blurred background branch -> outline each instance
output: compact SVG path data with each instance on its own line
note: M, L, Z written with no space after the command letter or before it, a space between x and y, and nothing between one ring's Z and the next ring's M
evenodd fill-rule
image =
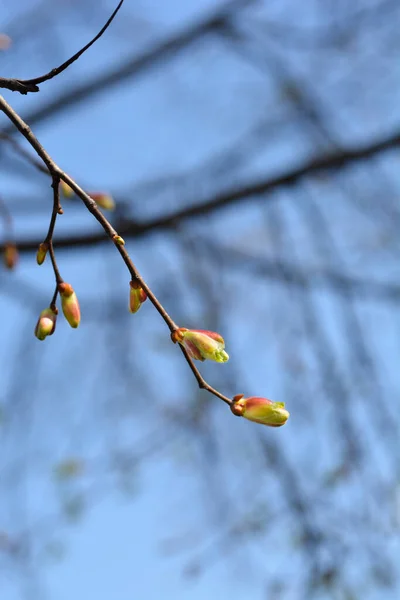
M285 428L272 430L236 419L198 388L146 303L136 317L127 312L129 277L103 234L76 198L63 199L64 214L58 220L53 242L63 274L74 282L81 302L82 323L77 333L59 325L55 336L41 344L32 336L38 312L48 303L53 284L51 268L35 266L36 246L44 239L53 200L49 179L3 117L0 127L1 200L21 259L14 270L0 273L2 388L0 399L0 572L3 598L78 598L95 594L97 599L142 597L259 599L397 599L399 595L399 333L400 114L397 101L400 6L392 0L345 2L248 1L182 3L157 1L128 3L90 53L36 94L11 99L55 161L86 190L106 190L117 202L110 223L124 237L130 255L178 324L223 332L231 359L224 367L203 364L205 378L229 396L261 394L286 403L292 415ZM23 0L1 4L2 73L25 78L61 63L87 42L115 9L113 0Z

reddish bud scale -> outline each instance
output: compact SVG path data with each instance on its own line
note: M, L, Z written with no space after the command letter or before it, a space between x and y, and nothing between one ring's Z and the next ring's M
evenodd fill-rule
M69 324L73 328L77 328L79 325L81 317L80 312L80 308L78 300L76 295L71 285L64 282L58 285L58 290L60 295L62 308L64 316Z
M18 262L19 257L17 248L14 243L9 242L5 244L4 249L3 259L5 267L10 270L14 269Z
M72 288L71 284L64 282L63 282L58 285L58 290L61 296L69 297L70 296L74 293L73 286Z
M191 358L204 362L205 358L200 350L193 341L192 341L188 339L182 344L184 346Z
M212 339L221 344L224 344L224 340L222 336L219 334L215 332L206 330L189 330L193 333L196 334L200 334Z

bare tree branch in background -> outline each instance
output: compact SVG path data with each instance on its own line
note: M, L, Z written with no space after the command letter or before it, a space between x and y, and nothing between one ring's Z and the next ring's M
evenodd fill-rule
M193 579L206 571L219 578L218 565L228 564L232 600L236 577L248 577L248 595L258 597L257 579L269 600L289 598L355 600L398 595L399 581L396 554L398 539L398 370L393 357L398 355L399 252L398 231L400 180L397 173L400 115L395 103L398 8L392 0L300 4L293 0L276 3L235 0L207 8L201 16L189 4L176 22L168 8L168 34L162 10L148 13L146 6L123 4L131 23L145 23L150 34L144 47L138 41L141 32L132 27L132 39L103 37L123 57L77 78L67 71L57 95L34 95L27 110L16 97L17 112L2 100L3 110L13 123L2 125L0 167L4 179L5 237L21 254L18 272L5 272L0 276L6 340L4 398L0 398L1 474L6 519L0 511L0 556L8 573L21 566L17 579L30 582L29 598L40 597L40 571L34 552L61 541L64 522L73 522L115 489L135 488L139 470L156 477L150 493L161 496L161 517L150 515L158 534L170 536L163 546L163 561L176 560ZM30 265L38 248L51 256L56 289L50 306L55 306L63 274L74 270L85 324L72 339L59 327L55 345L44 344L38 357L30 326L37 310L48 300ZM225 332L231 355L229 371L204 363L204 380L186 349L181 346L192 373L171 349L164 327L144 309L133 323L120 292L128 267L136 309L143 299L135 284L148 296L173 335L179 322ZM225 407L200 390L204 388L230 405L241 384L251 394L267 381L270 396L291 406L289 426L276 432L226 417ZM47 0L37 4L34 36L46 41L51 33L60 53L72 54L58 29L57 14L73 14L87 40L88 16L104 21L107 2L97 12L94 0L50 9ZM79 134L84 142L95 99L110 139L88 129L89 144L80 149ZM27 499L32 479L57 498L30 509ZM70 147L58 147L51 137L57 117L66 117ZM66 174L90 162L106 156L109 174L83 170L77 180ZM26 125L50 125L37 135L56 149L58 167ZM115 90L121 108L124 94L127 90L126 120L115 112L108 123ZM104 174L112 183L107 193L90 192ZM105 199L116 206L109 219L103 215ZM132 160L125 170L119 168L122 151ZM26 40L23 15L13 20ZM68 380L56 376L61 364ZM26 19L32 20L32 7L27 5ZM193 392L193 374L201 388ZM115 262L113 245L123 259Z

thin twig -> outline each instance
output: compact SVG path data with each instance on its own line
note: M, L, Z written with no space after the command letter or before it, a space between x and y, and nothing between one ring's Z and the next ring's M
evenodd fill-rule
M46 244L48 244L48 249L56 281L56 291L59 284L63 283L63 280L60 274L55 256L53 244L53 235L57 217L59 213L60 209L60 199L59 190L60 178L58 174L54 173L52 175L53 201L53 206L52 213L50 221L49 228L45 241ZM55 298L57 294L55 291Z
M263 179L251 184L245 184L214 195L202 203L197 203L181 208L170 214L164 215L143 223L132 220L126 221L120 229L120 234L124 237L145 235L150 231L168 229L175 226L177 222L202 215L206 215L244 201L250 198L263 195L265 202L274 200L273 196L267 194L278 188L293 185L303 178L328 171L334 171L346 168L349 164L364 161L382 152L393 150L400 147L400 128L395 134L380 139L363 146L328 154L320 158L314 158L280 175ZM89 235L64 238L59 244L64 247L81 246L88 246L104 241L104 236L100 233L93 233ZM22 241L20 247L22 251L30 251L37 246L36 241Z
M55 77L64 71L72 64L98 40L105 32L113 20L123 4L124 0L120 0L118 5L104 26L94 38L70 58L58 67L54 68L49 72L36 78L26 80L14 79L0 78L0 88L4 88L24 94L31 92L38 92L39 88L38 85Z
M57 297L59 292L58 288L58 284L56 282L55 290L52 299L50 303L50 308L54 309L53 310L53 312L55 312L57 311L56 304Z
M188 363L190 368L196 379L200 388L205 390L219 398L229 405L232 403L232 400L221 393L206 382L200 372L197 368L188 354L186 350L183 346L180 346L182 352L185 358Z
M0 78L0 88L8 89L11 91L19 92L20 94L25 95L31 92L38 92L40 88L36 85L32 84L26 84L17 79L9 78Z
M78 197L82 200L86 207L93 215L103 228L108 237L112 240L126 265L132 278L138 282L155 308L167 325L171 332L175 331L178 327L143 279L130 257L124 245L118 242L119 235L99 209L95 201L70 177L57 165L39 142L29 127L7 102L0 95L0 108L34 149L46 166L53 180L53 209L48 234L45 241L49 243L49 250L57 283L62 282L55 259L52 242L52 237L57 216L60 207L59 198L59 185L60 179L68 184ZM205 381L185 349L180 345L181 350L201 389L204 389L222 400L227 404L231 404L231 400L216 390ZM55 302L56 293L52 301Z
M230 16L233 12L251 4L255 0L229 0L216 8L200 22L190 25L183 30L149 48L138 54L136 50L131 57L121 64L101 75L77 85L70 90L64 90L60 97L53 99L46 105L41 106L31 114L27 120L32 124L52 116L57 112L66 108L70 109L73 105L97 94L102 93L105 89L109 90L117 84L126 80L132 81L134 77L158 65L175 56L190 45L195 43L206 35L219 30L226 17Z

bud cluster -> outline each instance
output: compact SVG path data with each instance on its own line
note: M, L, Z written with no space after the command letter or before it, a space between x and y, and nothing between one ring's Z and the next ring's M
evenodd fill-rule
M232 400L223 396L207 385L201 385L228 403L233 414L257 423L272 427L280 427L286 423L290 415L283 402L275 402L263 397L252 396L247 398L242 394L234 396ZM225 349L225 342L223 337L217 332L206 330L179 327L172 330L171 337L172 341L181 345L185 352L186 358L202 361L209 360L219 363L224 363L229 360L229 356ZM81 319L79 303L75 291L69 283L62 282L57 285L57 291L60 297L62 310L65 318L72 328L78 328ZM35 335L39 340L43 340L54 333L58 309L52 305L41 312L35 330ZM136 314L147 299L147 293L138 279L134 278L130 281L129 304L129 311ZM115 208L115 203L111 195L100 192L96 192L89 194L97 205L106 210L111 210ZM4 259L6 264L10 269L15 265L17 255L15 244L6 244ZM42 265L51 246L47 240L39 245L36 258L37 264ZM60 184L62 192L65 197L71 197L74 193L71 187L61 180ZM116 233L112 237L113 242L118 246L124 246L125 242L123 238ZM191 365L197 379L199 373ZM157 306L155 299L151 296L152 302ZM171 330L174 325L172 321L168 321L172 324ZM56 267L56 277L59 278Z

